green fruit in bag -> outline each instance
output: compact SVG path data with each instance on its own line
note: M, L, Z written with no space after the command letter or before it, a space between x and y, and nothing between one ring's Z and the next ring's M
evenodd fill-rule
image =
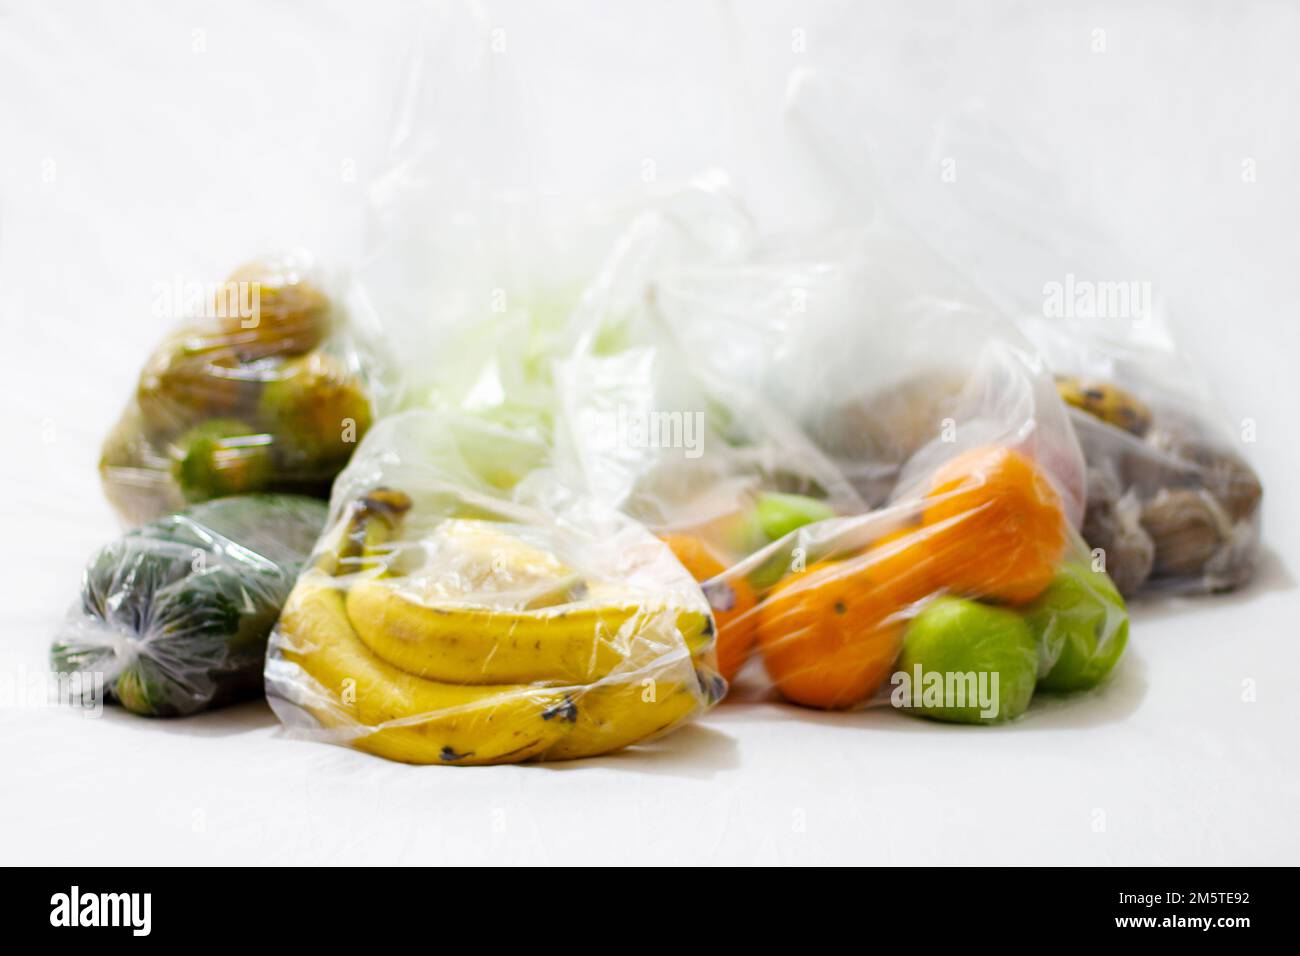
M134 713L153 716L185 715L260 694L266 641L301 567L323 527L327 512L324 502L286 494L221 498L144 525L100 549L84 571L81 596L52 647L52 665L57 673L99 674L112 697Z
M759 495L757 502L744 524L745 532L750 539L737 549L741 553L751 553L807 525L838 516L834 510L822 500L799 494L774 492L765 492ZM757 568L748 575L751 585L760 592L775 586L790 570L795 556L792 552L796 544L792 541L788 547L780 548Z
M1107 677L1123 654L1128 639L1128 617L1124 600L1106 573L1093 570L1088 564L1072 561L1063 566L1047 590L1029 608L1025 618L1039 645L1047 671L1038 684L1039 689L1062 692L1085 690L1095 687Z
M257 432L247 424L237 420L215 419L194 427L177 440L174 447L173 475L187 502L200 502L223 496L254 493L266 489L274 477L271 436Z
M836 512L823 501L800 494L773 492L765 492L760 495L755 510L757 523L769 541L777 540L805 525L836 517Z
M1034 692L1039 663L1038 643L1024 619L1017 612L946 595L933 601L911 623L904 636L902 651L896 666L894 704L932 719L965 723L997 723L1017 717L1027 709Z
M359 378L333 357L319 351L286 362L276 377L265 384L258 407L258 420L275 437L275 449L280 467L337 470L348 460L357 442L364 436L372 421L370 400Z

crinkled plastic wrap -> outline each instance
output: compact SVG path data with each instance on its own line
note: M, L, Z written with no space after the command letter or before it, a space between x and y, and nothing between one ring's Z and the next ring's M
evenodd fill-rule
M635 217L570 315L531 357L536 376L504 375L502 361L486 362L474 387L436 396L440 406L462 404L479 456L506 473L512 501L548 502L542 512L566 516L566 496L621 513L659 539L699 584L715 617L718 670L740 684L766 683L792 702L831 710L891 701L910 713L952 721L995 722L1021 715L1036 691L1069 692L1097 687L1111 672L1128 640L1125 603L1075 532L1085 508L1084 464L1064 406L1038 356L1009 321L990 310L922 244L879 228L760 246L717 180L705 180ZM310 695L297 671L281 697L375 748L390 745L366 734L387 712L359 721L334 706L343 671L325 672ZM317 577L318 593L350 594L334 604L333 625L345 634L337 608L353 612L350 634L392 617L351 596L353 576L383 572L347 568L342 585ZM482 428L509 435L500 416L525 396L543 410L527 433L536 440L489 455ZM422 454L438 468L467 457L459 441ZM404 679L391 671L372 675L367 686L383 688ZM407 463L409 442L397 441L385 461ZM363 487L406 489L385 473Z
M1255 570L1259 545L1262 484L1236 447L1250 435L1235 436L1202 406L1205 393L1196 393L1192 374L1178 373L1179 357L1172 349L1142 343L1124 328L1118 338L1105 336L1102 323L1026 320L1024 324L1057 373L1057 385L1063 399L1071 406L1072 420L1087 462L1087 509L1081 531L1123 593L1192 593L1228 591L1246 583Z
M818 520L819 498L757 490L720 524L675 528L666 535L686 565L699 575L717 616L719 667L734 680L749 659L759 663L751 673L792 703L823 709L853 708L886 701L917 715L963 722L998 722L1022 715L1036 690L1075 691L1097 687L1118 661L1127 639L1127 615L1121 597L1069 527L1063 497L1048 472L1024 444L990 443L944 449L951 455L915 485L897 489L889 504L859 514Z
M1226 425L1204 379L1196 372L1171 333L1160 285L1078 210L1052 162L1030 144L1013 141L997 128L978 104L926 116L922 110L900 115L888 100L826 74L803 73L792 86L790 112L799 119L828 180L850 200L845 205L860 212L884 209L967 279L974 295L1013 319L1050 366L1071 415L1087 464L1087 510L1081 532L1123 594L1217 592L1247 583L1258 561L1262 484L1244 455L1254 436L1249 421L1236 428ZM935 167L948 176L936 186Z
M246 264L223 282L190 292L181 286L179 297L191 317L156 348L141 371L134 396L102 447L100 468L106 495L128 524L143 522L191 504L228 495L273 491L328 497L330 484L374 419L383 390L373 350L363 348L352 327L358 307L344 286L334 291L307 254L296 253Z
M325 502L293 495L233 496L202 504L136 528L100 550L90 561L83 576L81 596L58 633L52 649L52 666L60 674L99 675L109 695L129 710L147 716L181 716L260 695L267 637L306 557L323 528L327 510Z
M710 706L726 689L714 667L714 619L700 589L662 542L624 515L572 494L545 463L546 448L470 415L414 409L378 422L336 484L329 528L290 597L270 642L266 673L267 694L283 722L303 734L416 764L469 765L576 758L606 753L662 735Z
M1039 358L1008 321L966 304L921 293L944 277L923 250L885 246L864 234L827 245L825 259L801 261L776 255L738 265L676 270L657 276L638 346L613 355L573 355L557 372L573 483L593 490L660 534L703 587L717 618L719 671L744 685L743 668L794 704L838 710L886 701L917 715L958 722L998 722L1023 714L1036 690L1062 692L1092 689L1109 675L1127 643L1127 612L1114 584L1074 531L1084 511L1084 466L1067 415Z
M267 661L268 694L283 721L304 733L404 761L453 765L601 754L655 735L708 706L726 686L713 669L735 676L748 662L788 699L814 707L854 708L888 696L896 673L915 677L914 712L951 720L1000 721L1020 714L1039 685L1065 691L1096 686L1122 653L1128 630L1124 606L1104 573L1095 570L1073 531L1084 512L1084 468L1064 407L1029 346L924 245L888 228L823 233L778 247L764 241L717 175L676 193L654 190L608 244L604 264L562 295L535 275L544 249L575 247L540 228L555 221L492 202L494 182L452 191L445 128L465 128L471 145L488 129L438 92L436 70L414 75L391 169L374 192L379 232L398 238L370 264L387 313L407 316L407 332L438 344L419 389L427 408L380 421L336 485L330 527L277 626ZM925 696L930 676L972 682L970 697Z
M372 245L360 275L392 334L414 409L377 421L334 487L330 525L274 632L266 670L267 692L281 720L300 733L410 763L460 765L563 759L604 753L652 739L701 712L724 692L713 661L713 621L703 593L662 542L629 517L565 481L554 466L553 436L561 411L554 400L552 365L580 332L584 287L623 223L617 213L589 215L580 203L549 201L528 188L534 160L511 58L497 55L490 26L469 6L437 4L414 32L386 164L368 193ZM599 279L586 292L600 296Z

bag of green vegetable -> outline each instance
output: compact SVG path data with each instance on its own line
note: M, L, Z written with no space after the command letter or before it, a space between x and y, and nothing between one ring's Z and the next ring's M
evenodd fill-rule
M188 318L156 348L141 370L134 396L102 447L100 467L106 495L128 524L142 523L190 504L224 496L271 491L327 496L331 482L377 414L377 401L386 395L376 353L362 347L354 328L366 313L364 302L352 287L339 283L336 295L307 254L300 252L250 263L236 270L225 282L194 288L178 283L179 292L169 290L167 312L183 312Z
M89 562L83 576L80 600L73 606L52 647L52 669L61 674L102 674L104 688L129 711L146 716L181 716L261 695L266 641L298 572L323 527L327 510L324 502L302 496L269 494L221 498L159 519L131 531L101 549Z

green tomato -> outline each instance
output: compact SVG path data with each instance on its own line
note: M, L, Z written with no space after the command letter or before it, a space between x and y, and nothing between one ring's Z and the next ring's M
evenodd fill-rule
M1038 684L1041 689L1060 692L1085 690L1097 686L1112 670L1124 652L1128 636L1128 618L1125 602L1106 573L1079 562L1069 562L1063 566L1049 587L1028 610L1026 619L1041 649L1044 662L1049 668Z
M733 550L743 554L749 554L792 533L803 526L838 516L836 512L822 501L804 495L774 492L762 492L755 506L742 521L737 537L743 539L733 543ZM780 548L757 568L748 575L749 582L760 593L774 586L790 572L795 556L792 550L797 546L792 542L786 547Z
M774 492L764 492L759 497L755 510L756 522L769 542L777 540L805 525L836 517L836 512L823 501L804 495Z
M1025 620L1016 612L954 597L938 597L914 619L906 631L895 677L894 704L933 719L964 723L997 723L1017 717L1026 710L1033 695L1039 662L1038 644Z

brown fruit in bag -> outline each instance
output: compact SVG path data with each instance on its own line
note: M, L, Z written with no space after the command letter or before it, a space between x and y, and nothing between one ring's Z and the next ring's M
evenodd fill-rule
M1188 440L1177 444L1170 450L1179 457L1195 466L1202 485L1225 510L1233 522L1245 520L1254 514L1262 497L1262 486L1255 472L1239 457L1227 450L1199 440Z
M217 324L228 348L244 362L270 355L300 355L315 349L329 332L331 306L328 297L307 279L307 263L292 255L255 261L236 269L227 280L224 291L225 303L214 303L214 312L221 316Z
M260 365L246 366L229 346L227 340L210 324L197 323L189 325L163 343L150 357L141 372L136 393L144 427L151 437L165 440L209 418L237 417L255 407L262 377L267 373Z
M1199 577L1230 534L1230 521L1221 506L1206 492L1188 489L1164 490L1143 507L1141 520L1144 528L1152 538L1155 548L1154 577Z
M1081 532L1089 547L1103 551L1106 571L1122 596L1129 596L1136 593L1150 576L1154 563L1155 549L1153 541L1140 522L1140 507L1133 496L1121 497L1117 480L1110 472L1091 467L1087 475L1087 504Z
M854 398L828 410L818 421L810 423L810 432L819 446L838 463L857 491L873 506L884 502L895 484L900 467L921 448L941 434L944 422L968 377L950 369L935 368L915 374L897 385Z

